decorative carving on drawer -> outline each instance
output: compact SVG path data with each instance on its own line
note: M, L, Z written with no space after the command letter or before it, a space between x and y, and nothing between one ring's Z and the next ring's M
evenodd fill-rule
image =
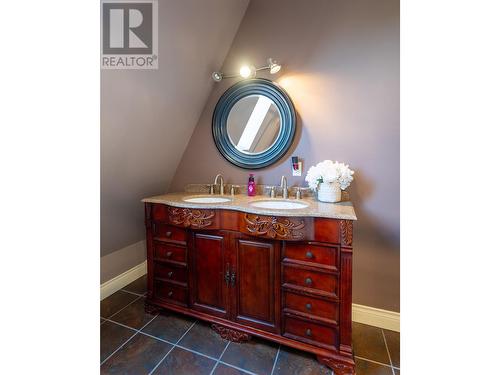
M353 222L350 220L342 220L340 221L341 227L342 243L347 246L352 246L353 234Z
M169 207L168 214L169 212L169 221L173 224L178 225L182 225L185 227L191 227L195 229L205 228L212 224L212 220L215 216L215 212L212 210L203 210L183 208Z
M250 233L260 235L266 235L272 238L289 239L300 239L304 238L304 233L298 230L305 228L304 220L301 220L295 222L287 218L281 218L273 216L271 217L261 217L257 215L252 215L246 214L245 219L247 226L246 228Z
M245 342L250 341L252 336L246 333L225 327L221 325L215 323L211 325L211 328L220 335L223 339L238 343L242 343Z

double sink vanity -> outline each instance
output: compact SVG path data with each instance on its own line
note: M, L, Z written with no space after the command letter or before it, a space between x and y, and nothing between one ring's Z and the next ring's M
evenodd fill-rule
M212 185L189 185L184 193L167 194L144 199L146 216L148 284L146 308L153 312L162 309L188 315L211 323L212 328L224 338L236 342L244 342L256 336L315 354L319 361L333 369L336 375L355 373L351 339L352 263L353 223L356 218L352 205L347 199L334 204L318 202L299 187L289 192L286 178L282 176L280 186L256 187L253 176L249 177L249 193L258 192L256 196L241 195L242 185L225 186L222 175L217 175ZM223 94L215 107L212 122L212 133L215 145L224 159L237 167L252 170L268 167L284 157L292 145L296 131L296 114L292 101L282 87L267 79L255 78L236 83ZM296 172L298 157L294 155L291 168Z
M242 343L254 336L270 340L315 354L319 361L333 369L336 374L354 374L354 365L351 340L351 289L353 222L356 218L352 205L348 200L335 204L318 202L313 197L293 195L294 199L272 198L268 195L249 196L235 193L234 188L226 189L221 182L219 191L212 186L209 194L190 192L167 194L144 199L146 216L147 240L148 289L146 308L151 312L163 309L188 315L211 323L213 329L226 339ZM232 193L220 195L225 190Z

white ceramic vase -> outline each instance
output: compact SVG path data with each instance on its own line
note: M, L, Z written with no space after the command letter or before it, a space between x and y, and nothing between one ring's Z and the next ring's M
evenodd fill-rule
M341 195L342 197L340 185L338 182L333 182L329 183L320 183L318 187L318 201L333 203L341 201Z

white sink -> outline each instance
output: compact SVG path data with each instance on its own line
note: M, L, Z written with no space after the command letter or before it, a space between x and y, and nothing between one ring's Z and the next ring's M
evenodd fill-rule
M206 196L208 197L201 197L197 196L199 197L189 197L183 198L183 201L190 203L222 203L231 201L231 199L230 198L222 197Z
M250 203L251 206L256 208L273 209L286 209L284 210L302 209L308 207L307 203L300 202L287 200L263 200L261 201L257 201Z

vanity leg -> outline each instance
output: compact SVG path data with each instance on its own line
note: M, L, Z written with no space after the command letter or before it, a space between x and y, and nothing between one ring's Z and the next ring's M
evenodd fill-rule
M335 375L355 375L355 364L350 364L338 362L338 361L332 358L323 357L317 356L318 361L333 370Z
M214 323L211 326L212 329L219 334L222 338L233 342L240 343L246 342L250 340L252 336L246 333L236 330L225 327Z

